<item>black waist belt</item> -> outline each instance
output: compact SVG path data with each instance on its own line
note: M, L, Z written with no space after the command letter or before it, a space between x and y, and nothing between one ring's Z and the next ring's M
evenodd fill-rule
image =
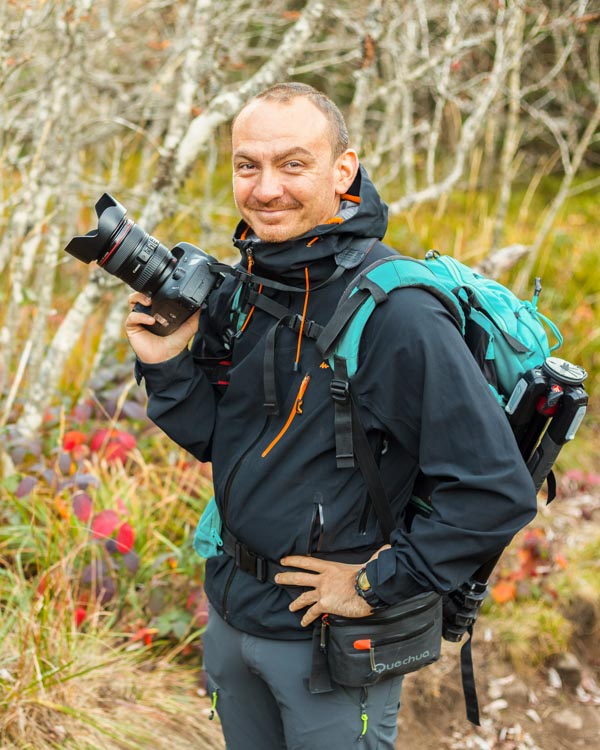
M223 528L221 533L221 537L223 542L223 551L233 558L237 567L256 578L259 582L263 583L267 581L273 583L276 574L290 569L279 564L254 552L241 542L227 529Z
M221 537L223 544L222 549L224 553L232 557L237 567L254 577L261 583L268 582L274 583L274 577L279 573L298 569L284 566L270 559L256 553L234 536L227 528L223 527L221 533ZM373 548L361 548L317 555L320 558L352 564L363 563L370 558L377 547ZM380 541L379 546L384 543Z

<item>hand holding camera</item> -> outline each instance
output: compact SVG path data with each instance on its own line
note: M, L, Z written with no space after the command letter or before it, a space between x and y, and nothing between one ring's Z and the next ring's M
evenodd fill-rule
M131 311L125 322L125 330L130 343L137 357L146 364L157 364L177 356L185 348L197 329L200 312L196 311L188 318L174 331L167 336L158 336L152 331L157 322L151 313L151 299L139 292L135 292L128 296Z

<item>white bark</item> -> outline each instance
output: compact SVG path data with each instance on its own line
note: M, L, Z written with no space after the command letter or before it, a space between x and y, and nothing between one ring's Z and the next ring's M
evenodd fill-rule
M325 10L325 6L322 0L308 0L300 18L284 36L280 44L271 57L256 73L235 91L224 92L216 97L209 105L207 109L192 121L177 150L174 176L179 180L184 178L217 126L230 120L252 96L286 76L287 68L301 56L307 43L315 32L318 24Z
M600 124L600 99L595 110L576 148L567 170L564 175L559 189L544 215L541 225L533 242L527 260L518 276L514 289L517 294L522 294L529 282L531 274L539 253L550 232L558 214L568 196L571 185L591 140Z
M219 186L221 149L227 124L250 98L269 84L292 78L317 82L347 111L351 136L379 188L393 187L392 215L441 197L437 219L452 190L462 190L468 173L470 190L483 189L496 211L483 217L485 241L500 246L515 179L529 182L519 215L537 230L522 273L530 275L566 197L574 192L574 178L598 136L597 103L600 99L600 26L593 30L594 6L589 0L534 0L494 3L471 0L371 0L367 3L326 4L323 0L307 0L296 11L287 0L273 0L267 7L259 0L162 0L152 3L57 0L52 3L0 3L0 180L7 185L0 196L0 265L4 305L0 313L0 393L10 396L0 411L9 422L24 399L31 401L20 425L32 431L54 393L66 362L107 287L121 287L107 317L96 359L111 351L120 333L121 301L127 292L123 283L101 271L85 285L48 346L47 342L56 254L71 236L93 227L92 205L102 192L112 192L147 232L174 213L187 224L194 216L192 243L203 229L211 230L197 243L217 254L235 216L227 188ZM538 186L550 171L564 175L561 186L540 219L529 210ZM493 276L515 260L515 248L481 262ZM201 156L204 160L193 186L184 184ZM157 233L169 247L173 225ZM70 275L77 260L62 267Z
M421 203L438 199L449 192L463 175L467 158L479 132L482 128L485 117L504 83L507 70L505 51L506 36L514 32L516 14L511 10L506 11L500 6L496 22L496 47L493 67L487 83L476 98L473 110L462 125L460 137L455 152L453 165L444 178L434 184L405 196L390 204L389 209L391 214L399 213Z
M509 41L510 70L508 77L508 108L502 152L500 158L499 181L499 194L491 245L492 250L498 247L502 240L512 189L512 184L515 174L514 162L521 136L521 126L519 120L521 104L521 93L520 88L525 14L522 8L517 5L515 9L516 16L515 33Z
M360 153L362 149L365 132L365 122L376 72L379 42L382 31L382 0L372 0L367 12L362 43L363 47L363 59L360 69L354 74L355 86L354 95L349 110L347 124L350 135L352 146Z

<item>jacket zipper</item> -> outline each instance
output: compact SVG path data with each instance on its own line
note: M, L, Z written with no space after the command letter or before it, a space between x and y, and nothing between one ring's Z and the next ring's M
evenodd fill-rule
M367 496L365 501L359 522L359 527L358 531L360 535L365 535L367 530L367 524L369 516L371 510L372 502L370 497L367 492Z
M261 454L261 458L265 458L273 448L281 439L285 434L291 425L297 414L302 414L302 404L304 395L310 379L310 375L306 374L301 382L299 390L290 413L283 427L277 435L265 449Z
M226 521L231 487L244 459L262 438L266 431L270 423L270 419L268 416L262 429L259 434L247 449L240 457L230 473L224 488L223 499L223 526L227 526ZM227 580L223 594L222 601L222 606L223 618L226 622L228 618L227 602L228 594L237 570L235 564Z
M311 556L313 552L320 552L321 549L324 531L324 521L323 506L321 502L316 502L314 505L309 532L307 554Z

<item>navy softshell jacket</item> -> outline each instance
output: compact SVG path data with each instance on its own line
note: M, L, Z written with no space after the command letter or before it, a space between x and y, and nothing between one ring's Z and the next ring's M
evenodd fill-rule
M458 587L487 559L501 550L536 513L535 490L504 415L465 344L453 318L437 299L422 289L406 288L393 293L372 314L363 333L358 370L350 385L378 459L382 476L399 522L390 548L368 565L368 578L379 597L390 604L427 589L446 593ZM215 495L224 523L233 534L255 552L275 561L288 554L310 554L353 563L366 561L384 542L359 469L336 469L333 401L330 394L331 371L310 339L302 338L298 362L298 333L284 326L275 340L275 379L280 409L277 415L266 414L264 384L265 340L277 319L256 307L242 332L229 345L235 278L229 277L211 293L191 349L160 365L136 364L138 379L145 378L149 416L167 435L201 461L212 461ZM356 238L384 237L388 211L362 167L335 222L323 224L298 239L276 244L262 243L242 221L234 238L244 269L252 256L254 274L297 287L298 292L261 291L298 314L307 302L306 319L326 324L354 271L348 271L334 283L315 289L336 270L336 255L350 247ZM238 629L260 636L289 639L311 636L300 624L301 615L287 609L296 592L257 579L237 568L232 558L223 553L207 560L205 588L212 607ZM431 517L417 516L408 532L401 519L419 469L435 483ZM377 245L367 260L373 261L395 252ZM217 377L207 364L213 361L232 361Z

